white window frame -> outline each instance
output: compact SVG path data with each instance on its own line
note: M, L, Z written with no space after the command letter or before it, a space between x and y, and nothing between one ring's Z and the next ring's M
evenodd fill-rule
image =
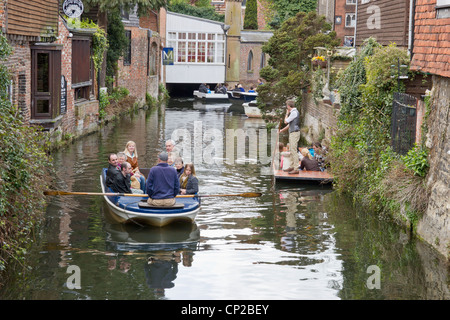
M167 44L174 49L174 64L182 63L183 64L225 64L225 35L222 33L200 32L172 31L168 31L168 35ZM204 61L199 61L200 56L199 51L200 47L204 47ZM184 47L184 52L182 57L178 56L181 52L181 47ZM194 55L189 55L189 51L194 51ZM208 52L208 49L212 49L213 52ZM204 46L199 46L199 44L204 44ZM194 61L189 61L190 59Z
M353 29L356 25L356 13L346 13L345 15L345 19L344 23L345 27L349 28L353 27ZM348 25L347 20L349 16L352 16L350 25Z
M346 0L346 5L356 5L357 0Z

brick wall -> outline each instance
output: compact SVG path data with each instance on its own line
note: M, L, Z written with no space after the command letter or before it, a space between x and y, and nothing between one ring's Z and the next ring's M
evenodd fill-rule
M146 87L147 72L148 38L147 30L133 27L126 27L126 30L131 30L131 65L124 65L123 60L119 61L119 74L117 83L119 87L124 87L128 89L131 95L141 101L145 101Z
M333 106L322 101L315 102L310 93L304 100L301 112L304 118L304 121L302 130L302 134L308 142L312 142L320 140L319 137L324 139L323 143L327 146L329 146L330 139L337 127L337 118L338 110Z
M252 85L256 88L259 75L260 65L261 61L262 45L261 43L241 43L240 48L240 57L241 55L240 64L240 81L246 90L247 91L249 90L251 85ZM251 71L248 70L248 57L251 50L253 54L253 66Z
M435 74L445 77L450 77L450 18L442 19L436 19L436 0L417 0L415 10L414 46L413 51L413 56L411 64L411 69L427 73Z
M427 184L430 187L431 193L428 204L428 210L420 220L417 227L418 234L426 241L432 245L448 259L450 259L450 154L450 79L437 76L433 76L433 87L430 106L431 110L428 121L427 147L431 149L429 157L430 167Z
M56 43L62 44L63 48L61 54L61 73L65 78L67 82L67 112L62 121L61 130L65 133L70 133L74 134L76 125L74 101L74 90L71 89L72 81L72 41L69 36L70 32L65 26L63 22L61 16L59 19L59 35Z

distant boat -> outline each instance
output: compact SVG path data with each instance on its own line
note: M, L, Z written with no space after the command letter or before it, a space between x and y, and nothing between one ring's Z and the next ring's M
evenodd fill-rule
M243 103L244 110L247 117L248 116L250 118L260 118L262 117L261 110L257 107L256 100L251 100L253 101Z
M255 98L259 95L255 92L249 92L233 91L229 91L227 92L229 101L233 103L237 103L250 102L257 99Z
M226 101L228 100L228 96L227 94L219 93L213 93L215 92L207 93L201 92L197 90L196 89L193 93L194 97L197 99L199 99L206 102L210 102L217 101L215 102L222 101Z

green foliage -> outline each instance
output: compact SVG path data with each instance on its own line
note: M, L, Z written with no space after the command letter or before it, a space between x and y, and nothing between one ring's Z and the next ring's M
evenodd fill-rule
M93 36L92 43L93 51L93 55L92 57L94 64L95 71L98 72L102 65L104 57L104 53L108 48L108 41L107 36L105 31L92 21L88 19L84 19L80 21L77 19L71 18L67 18L68 25L72 27L76 27L84 29L94 29L96 30Z
M265 84L258 86L258 103L264 114L268 113L274 109L278 109L289 98L293 97L297 98L297 103L301 102L302 92L310 87L313 73L310 60L316 46L331 47L338 45L338 41L335 37L335 32L331 31L331 26L326 22L325 17L319 16L314 12L307 13L299 12L296 16L285 21L281 27L277 30L267 43L263 46L262 50L269 55L268 65L260 71L260 75L266 80Z
M308 13L316 10L317 0L300 0L296 1L282 0L269 0L269 3L271 3L271 11L276 12L271 20L268 24L274 29L279 29L283 22L293 17L295 17L298 12L304 12Z
M247 0L246 5L244 21L243 29L257 30L258 28L257 13L257 1L255 0Z
M108 12L123 8L126 10L129 10L133 8L137 5L138 9L137 12L139 16L143 16L147 15L149 10L157 10L162 7L166 7L168 1L164 0L82 0L85 6L85 10L89 12L89 9L98 5L101 12Z
M414 174L418 176L423 177L427 174L429 168L428 155L428 149L418 146L414 146L416 147L412 149L406 155L402 157L403 162L404 162L406 167L414 172Z
M106 108L110 103L107 92L101 91L100 90L99 99L99 119L104 119L106 116Z
M390 212L396 214L403 210L405 218L413 222L417 220L418 212L423 212L425 199L427 193L422 179L418 179L414 176L423 178L426 174L428 166L426 149L416 148L410 151L407 156L401 157L393 151L390 146L391 138L390 133L393 92L398 90L396 75L391 78L391 65L397 65L398 60L402 64L408 64L409 59L405 50L398 48L393 44L382 48L374 39L368 39L355 59L346 70L339 74L336 82L341 95L341 108L336 135L332 137L329 155L334 176L336 190L353 194L354 200L370 209L380 212Z
M118 60L126 54L126 50L128 49L129 41L125 34L125 30L124 27L119 10L111 10L108 14L108 26L107 31L108 35L109 47L107 53L107 58L106 75L109 77L114 78L117 72L118 68ZM110 86L108 90L111 90Z
M48 155L49 147L49 142L46 135L37 129L24 124L17 109L9 101L5 89L9 82L8 73L4 65L0 65L0 72L1 76L0 83L1 92L0 97L0 244L0 270L4 269L8 258L21 260L31 239L30 235L45 207L45 202L43 192L48 186L49 174L52 165ZM0 34L0 59L5 61L11 50L4 36Z
M225 16L221 14L216 13L215 9L208 3L208 5L197 6L193 6L188 3L184 1L171 1L168 6L168 10L174 12L202 18L220 22L224 22Z

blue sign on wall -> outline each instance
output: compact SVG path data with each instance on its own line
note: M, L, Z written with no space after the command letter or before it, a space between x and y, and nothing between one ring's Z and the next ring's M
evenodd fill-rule
M169 47L167 48L163 48L162 55L163 53L163 65L173 65L174 63L174 57L173 48Z

